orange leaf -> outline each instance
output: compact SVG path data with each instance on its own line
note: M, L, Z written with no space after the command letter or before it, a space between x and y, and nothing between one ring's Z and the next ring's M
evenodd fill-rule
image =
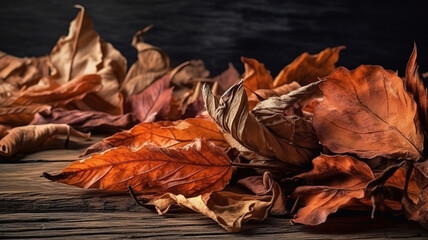
M417 105L404 89L402 81L395 72L388 71L379 66L362 65L351 72L340 66L319 85L324 95L324 100L316 106L313 116L313 122L316 133L322 144L335 153L353 153L363 158L371 158L380 156L397 159L401 158L417 160L421 158L421 154L423 147L423 137L417 117Z
M118 133L104 139L100 142L89 147L82 155L86 155L94 152L103 151L113 147L126 146L133 148L139 147L145 144L154 144L166 148L181 147L188 144L194 140L192 139L203 137L209 140L218 146L225 148L228 146L217 126L213 121L201 118L188 118L190 119L176 121L172 122L168 121L161 121L150 123L141 123L137 125L130 130Z
M333 48L328 48L315 55L311 55L306 52L302 54L298 57L290 64L283 68L274 81L273 86L276 87L295 81L296 82L303 86L309 84L313 82L318 81L318 78L327 76L329 74L335 69L335 64L338 60L339 56L339 52L345 48L344 46L341 46Z
M301 87L297 82L291 82L293 83L283 85L273 89L259 89L250 94L248 98L249 110L251 110L261 101L260 97L261 98L265 100L269 98L269 97L285 95L286 94Z
M256 59L241 57L241 61L244 63L245 73L243 78L245 89L247 96L250 96L253 91L260 89L273 89L273 80L271 75L269 71L265 68L264 64L260 63Z
M231 162L225 153L219 148L205 139L197 139L193 142L183 147L171 149L150 145L135 149L123 146L109 150L101 154L95 154L84 160L74 162L59 174L55 175L44 174L45 177L51 180L84 188L97 188L111 191L124 192L128 191L128 186L132 187L134 191L148 198L165 193L182 194L188 197L220 190L229 182L232 174Z
M16 106L4 107L0 108L0 123L14 125L26 125L30 123L34 117L36 113L40 112L49 113L51 112L51 107L48 105L31 104L33 105L25 106Z

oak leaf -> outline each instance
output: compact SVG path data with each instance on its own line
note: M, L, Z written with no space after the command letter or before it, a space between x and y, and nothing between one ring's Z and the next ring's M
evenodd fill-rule
M249 97L253 91L260 89L273 89L273 80L271 75L269 71L265 68L264 64L260 63L256 59L241 57L241 60L244 64L245 71L243 79L245 90Z
M50 123L61 124L67 124L77 130L86 132L90 131L94 131L106 133L112 133L121 131L129 129L139 123L139 122L135 115L129 113L122 115L112 115L102 112L88 111L72 110L68 110L60 108L55 108L49 112L43 111L37 113L29 124L36 125L46 124Z
M298 83L303 86L311 83L317 81L320 77L325 77L331 73L335 68L335 64L338 60L340 51L344 49L344 46L341 46L333 48L327 48L319 53L315 55L311 55L306 52L302 54L298 57L291 63L282 69L275 79L273 85L275 87L290 83L294 81Z
M60 38L50 53L50 61L53 66L52 74L56 81L61 85L81 75L98 73L101 77L102 85L102 89L95 94L92 94L83 99L81 110L91 110L103 111L112 114L122 114L122 97L119 91L119 87L125 77L126 69L126 59L110 44L101 39L97 32L92 28L92 22L81 5L76 5L80 10L75 19L71 22L68 35Z
M242 224L250 220L262 221L267 217L272 207L282 193L280 187L272 178L270 174L266 173L263 176L263 182L265 191L261 192L257 195L244 194L227 191L214 192L197 196L191 198L187 198L181 194L177 195L177 194L168 193L152 201L155 206L158 213L162 215L167 213L172 204L177 204L203 214L209 217L218 223L222 227L231 232L237 232L241 230Z
M337 210L346 206L354 199L361 199L365 197L365 187L369 181L374 180L374 174L368 165L350 156L340 155L335 156L321 155L313 160L314 169L308 172L297 175L293 178L300 179L315 184L297 187L292 195L294 198L298 198L304 202L304 207L300 208L295 216L291 221L294 223L298 223L306 225L317 225L323 223L331 213L335 213Z
M44 125L30 125L18 127L8 130L8 134L0 140L0 156L9 157L19 153L27 153L41 148L52 147L51 144L59 141L54 138L58 135L75 136L84 138L88 138L91 134L85 134L77 131L65 124L46 124Z
M354 70L350 71L343 67L339 67L332 73L319 85L324 95L324 100L314 109L313 122L316 133L322 144L335 153L353 153L362 158L372 158L378 156L397 159L410 159L417 160L422 157L421 153L423 149L423 136L417 116L417 107L415 102L404 89L402 81L395 72L386 70L379 66L363 65Z
M136 148L148 144L154 144L166 148L182 147L192 142L196 138L204 137L218 146L224 149L228 147L227 143L224 139L217 126L213 121L201 118L189 118L189 119L174 121L159 121L155 122L141 123L129 130L117 133L104 139L100 142L89 147L82 155L87 155L92 153L106 150L113 147L126 146L132 148Z
M148 145L137 148L132 148L125 146L114 148L101 154L95 154L88 158L81 161L76 161L56 175L44 174L49 180L85 188L94 188L126 193L129 185L137 193L149 199L156 195L160 195L164 193L183 194L187 197L191 197L223 189L230 179L232 174L232 168L230 160L224 152L214 144L205 139L198 139L185 146L171 149L152 145Z

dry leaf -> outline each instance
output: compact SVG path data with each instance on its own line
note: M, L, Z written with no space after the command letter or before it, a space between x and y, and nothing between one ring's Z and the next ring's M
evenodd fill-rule
M256 59L241 57L241 61L244 63L245 73L243 79L245 90L249 97L255 90L262 89L273 89L273 80L271 75L269 71L265 68L264 64L260 63Z
M126 69L126 59L109 43L102 40L96 31L92 28L92 22L81 5L75 5L81 10L70 25L69 34L60 38L50 54L50 60L54 68L53 75L58 83L62 85L80 75L98 73L101 77L102 85L102 89L93 97L88 96L83 102L79 108L83 110L94 110L106 112L112 114L122 114L122 98L119 92L119 87L125 77Z
M228 89L232 86L240 81L240 75L238 71L235 68L232 63L229 63L229 65L228 69L212 79L213 81L218 83L220 90L218 91L212 91L216 94L222 94Z
M207 139L223 149L227 148L228 144L224 139L217 126L213 121L201 118L189 118L189 119L170 122L172 121L161 121L150 123L140 123L128 131L120 132L104 139L100 142L89 147L82 155L87 155L92 153L106 150L113 147L126 146L132 148L137 148L146 144L154 144L166 148L182 147L190 143L196 138L202 137Z
M72 110L68 110L59 108L56 108L51 111L47 112L40 112L36 114L30 124L35 125L46 124L50 123L63 124L67 124L77 130L86 132L91 131L95 131L99 132L108 133L118 132L124 130L129 129L139 123L139 122L135 115L129 113L122 115L110 115L106 113L102 112L88 111Z
M291 63L282 69L281 71L275 79L273 85L274 87L278 87L283 85L294 81L298 83L303 86L319 80L320 77L324 77L331 73L335 68L335 64L338 60L340 51L344 49L344 46L341 46L333 48L328 48L315 55L310 55L306 52L302 54L298 57Z
M195 81L208 77L210 73L205 67L203 61L199 60L190 60L192 61L187 61L183 63L171 70L169 74L171 78L171 83L178 88L186 87L187 88L192 88Z
M143 42L143 37L152 27L152 25L136 32L134 36L132 41L132 45L138 52L138 61L131 66L121 87L121 90L125 97L127 98L142 91L155 81L161 77L166 74L170 67L170 61L168 55L160 49L147 43Z
M245 156L254 153L268 158L279 159L285 163L296 166L304 166L309 164L314 154L313 149L308 149L292 142L294 135L295 122L299 120L290 118L292 119L281 119L281 121L271 122L268 127L259 122L254 115L248 112L248 106L247 97L244 91L242 81L231 88L218 100L211 92L207 86L204 86L202 91L207 110L210 115L213 119L221 128L225 134L225 137L231 146L237 148ZM270 131L269 129L280 129L284 129L279 132ZM243 152L246 148L248 152Z
M187 198L179 193L179 195L168 193L154 200L153 203L156 207L158 213L163 215L167 213L171 205L175 203L182 206L203 214L211 218L227 230L231 232L237 232L241 230L242 224L250 220L262 221L267 217L269 212L273 205L277 200L281 190L278 184L271 178L270 174L266 173L263 177L263 183L266 190L258 195L251 195L238 193L227 191L214 192L210 194L205 194L191 198Z
M0 140L0 156L4 156L8 157L20 153L25 153L37 150L37 149L45 147L50 147L48 145L54 142L59 142L55 138L56 135L63 135L70 136L70 135L84 138L88 138L90 135L79 132L75 130L69 126L65 124L46 124L44 125L30 125L19 127L14 128L8 131L8 134Z
M347 206L354 199L361 199L365 197L365 187L368 182L374 179L374 175L368 165L361 161L349 156L339 155L335 156L321 155L313 160L314 169L306 173L303 173L295 176L296 179L301 179L314 184L314 185L301 186L296 189L293 194L293 198L298 198L304 202L304 207L300 208L295 216L291 221L294 223L298 223L306 225L317 225L325 222L329 214L334 213L340 208Z
M0 140L5 136L7 135L8 131L10 128L9 126L4 125L0 124Z
M29 124L37 113L40 112L47 113L47 114L51 112L51 106L47 105L32 104L34 105L25 106L21 106L1 107L0 110L0 123L14 125L16 126L21 125L25 125Z
M85 188L96 188L119 192L128 192L128 186L132 187L134 191L146 198L151 198L156 195L160 195L164 193L184 194L189 197L220 190L228 183L232 175L232 168L230 160L224 152L214 144L205 139L196 139L195 141L183 147L172 149L149 145L138 148L131 148L124 146L112 149L101 154L95 154L84 160L74 162L56 175L43 174L50 180Z
M168 115L170 107L170 102L172 94L173 89L169 87L169 76L167 75L153 83L140 93L136 95L130 96L127 100L127 107L126 111L134 113L141 122L150 122L155 121L157 115L166 116Z
M269 97L285 95L286 94L301 87L297 82L291 82L293 83L283 85L273 89L259 89L255 91L248 96L249 109L251 110L261 101L268 99Z
M313 117L313 123L317 134L322 144L335 153L353 153L362 158L372 158L378 156L397 159L410 159L417 160L422 157L421 153L423 148L423 137L417 117L417 107L415 102L404 89L402 80L392 71L385 70L379 66L363 65L350 72L346 68L340 67L327 77L325 81L319 85L324 95L324 99L315 109Z

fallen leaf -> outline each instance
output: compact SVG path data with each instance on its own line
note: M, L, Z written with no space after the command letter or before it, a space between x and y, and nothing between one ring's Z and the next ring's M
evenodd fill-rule
M80 10L75 19L71 22L69 32L67 36L62 36L52 50L50 56L50 60L53 66L52 75L58 83L62 85L79 76L86 74L91 74L98 73L101 77L102 85L102 89L96 93L96 97L87 96L81 104L86 106L79 109L87 110L91 109L106 112L112 114L122 114L122 97L119 91L119 87L125 77L126 69L126 59L109 43L102 40L96 31L92 28L92 22L81 5L76 5Z
M169 88L169 76L167 75L162 78L158 80L153 83L140 93L129 97L126 102L127 106L125 111L134 113L141 122L150 122L155 121L157 115L166 116L168 115L170 107L170 102L172 95L173 88Z
M224 139L217 126L213 121L201 118L191 118L172 122L170 121L159 121L151 123L141 123L129 130L117 133L104 139L100 142L89 147L82 155L83 156L96 152L104 151L113 147L126 146L132 148L137 148L146 144L154 144L161 147L170 148L182 147L192 142L193 139L202 137L207 139L223 149L227 148L228 144Z
M291 82L293 83L283 85L273 89L260 89L256 90L248 96L249 110L251 110L261 101L268 99L269 97L285 95L286 94L301 87L297 82Z
M300 208L295 216L291 221L293 224L298 223L306 225L317 225L325 222L329 215L346 206L354 199L361 199L365 197L365 187L369 181L374 180L374 175L369 166L363 162L349 156L341 155L334 156L322 155L313 160L314 169L308 172L297 175L293 178L300 179L315 185L298 186L292 195L293 198L298 198L304 202L304 207Z
M350 72L345 68L339 67L319 85L324 95L324 100L314 109L313 122L316 133L322 144L335 153L353 153L362 158L372 158L379 156L395 159L410 159L417 160L422 157L421 153L423 148L423 137L417 117L417 107L415 102L404 89L402 81L395 72L385 70L379 66L363 65Z
M222 191L209 193L190 198L187 198L181 194L177 195L177 194L168 193L152 201L156 208L159 214L163 215L167 213L170 207L174 203L205 215L217 222L222 227L231 232L239 232L242 228L242 224L250 220L261 221L267 217L270 210L277 200L281 190L278 184L271 178L270 174L266 173L263 177L263 183L266 190L258 195L254 195L244 194L227 191Z
M205 67L203 61L199 60L190 60L192 61L187 61L183 63L171 70L169 74L171 78L171 83L178 89L183 87L192 88L195 81L199 79L207 78L210 73Z
M85 188L95 188L119 192L127 192L129 186L137 193L147 198L165 193L184 194L187 198L223 189L232 176L232 165L226 154L214 144L205 139L195 139L195 141L185 146L171 149L152 145L148 145L137 148L132 148L125 146L114 148L101 154L95 154L84 160L74 162L59 173L55 175L44 173L45 177L53 181Z
M135 115L129 113L122 115L110 115L106 113L102 112L88 111L72 110L68 110L59 108L56 108L51 111L47 112L41 112L37 113L29 124L34 125L38 125L51 123L60 124L67 124L77 130L86 132L90 131L94 131L106 133L112 133L121 131L129 129L139 123L139 122Z
M147 43L143 41L143 37L153 26L151 25L147 27L136 32L134 36L132 41L132 45L138 52L138 61L131 66L121 87L121 90L125 97L126 98L139 93L145 89L156 80L166 74L170 67L170 61L168 55L160 49Z
M228 69L212 79L215 82L217 82L220 88L219 91L213 93L218 94L222 94L228 89L232 86L240 81L240 75L238 71L235 68L232 63L229 63L229 65Z
M269 71L265 68L264 64L260 63L256 59L241 57L241 60L244 64L245 71L243 79L245 90L249 97L255 90L262 89L273 89L273 80L271 75Z
M33 105L25 106L21 106L1 107L0 110L0 124L8 124L16 126L25 125L29 124L37 113L39 112L50 113L52 107L48 105L44 105L34 104Z
M11 128L8 126L0 124L0 141L5 135L6 137L8 130Z
M52 143L59 141L54 137L57 135L75 136L84 138L88 138L91 134L85 134L77 131L65 124L47 124L43 125L30 125L18 127L8 130L8 134L0 140L0 156L9 157L19 153L26 153L34 151L40 148L47 147Z
M291 63L282 69L275 79L273 85L275 87L281 86L295 81L296 82L303 86L319 80L320 77L325 77L331 73L335 68L335 64L338 60L340 51L344 49L344 46L340 46L333 48L327 48L319 53L315 55L311 55L306 52L302 54L298 57Z

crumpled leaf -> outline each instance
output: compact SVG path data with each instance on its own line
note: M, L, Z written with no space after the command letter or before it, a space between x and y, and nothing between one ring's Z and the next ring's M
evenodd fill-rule
M135 94L138 94L156 80L166 74L170 67L170 61L168 55L160 49L147 43L143 42L143 36L154 26L152 25L147 26L147 27L136 32L134 36L132 41L132 45L138 52L138 61L131 66L121 87L121 90L125 97L126 98Z
M248 106L247 97L244 91L242 81L231 88L218 100L211 92L207 86L204 86L202 91L206 107L208 112L212 118L221 128L225 134L225 137L231 146L237 148L244 155L250 155L254 153L269 158L278 159L288 164L296 166L304 166L309 164L314 154L313 150L299 146L299 143L293 143L295 123L298 119L293 119L295 116L289 116L291 119L284 118L279 121L269 123L270 125L266 126L259 122L254 115L248 112ZM272 129L277 130L283 128L280 132L269 131Z
M89 147L82 155L83 156L90 154L94 152L104 151L110 148L122 146L126 146L132 148L136 148L148 144L154 144L166 148L182 147L192 142L193 139L202 137L207 139L223 149L227 148L228 144L224 139L217 126L213 121L202 118L189 118L189 119L174 121L160 121L149 123L141 123L129 130L117 133Z
M324 99L315 109L313 117L314 128L322 144L335 153L353 153L362 158L372 158L378 156L397 159L410 159L417 160L422 157L421 153L423 148L423 137L417 117L417 107L415 102L404 89L402 80L394 72L386 70L379 66L363 65L350 72L345 68L339 67L319 85L324 95Z
M244 63L245 73L243 79L245 90L249 97L255 90L262 89L273 89L273 80L271 75L269 71L265 68L264 64L260 63L256 59L241 57L241 61Z
M126 111L134 113L141 122L150 122L155 121L157 115L166 116L168 115L170 107L170 102L172 95L173 88L169 88L169 76L165 75L164 77L160 79L153 83L139 94L131 96L127 99L127 107Z
M185 194L185 196L190 197L223 189L232 176L232 165L226 154L214 144L205 139L197 139L186 146L173 149L149 145L138 148L131 148L124 146L112 149L101 154L95 154L84 160L74 162L59 173L55 175L44 173L45 177L53 181L85 188L95 188L119 192L127 192L129 186L137 193L146 198L151 198L156 195L160 195L164 193Z
M251 110L261 101L266 100L271 97L275 96L279 96L287 94L292 91L297 89L301 87L297 82L291 82L293 83L283 85L272 89L259 89L255 91L248 96L249 109Z
M37 149L45 147L50 147L49 144L59 141L55 139L55 135L65 135L70 136L70 135L84 138L88 138L91 134L85 134L77 131L65 124L46 124L44 125L30 125L18 127L9 130L7 135L0 140L0 156L7 157L12 156L19 153L25 153L37 150Z
M0 141L5 135L6 137L8 130L11 128L8 126L0 124Z
M97 131L105 133L109 132L111 133L129 129L139 123L139 121L135 115L129 113L122 115L110 115L106 113L102 112L88 111L72 110L68 110L60 108L56 108L51 111L43 111L36 114L30 123L32 125L38 125L51 123L60 124L67 124L77 130L86 132L91 131Z
M207 78L210 74L208 70L206 69L204 64L202 60L190 60L192 61L187 61L183 63L171 70L169 74L171 77L171 83L179 89L184 87L191 88L193 87L194 82L200 79Z
M320 77L325 77L331 73L335 68L335 64L338 60L340 51L346 48L343 46L339 46L334 48L327 48L319 53L315 55L311 55L306 52L302 54L298 57L291 63L284 67L274 80L273 86L276 87L293 82L294 81L298 83L303 86L319 80Z
M86 97L81 104L80 109L85 110L93 110L106 112L112 114L121 114L123 102L122 97L119 91L119 87L125 77L126 69L126 59L109 43L102 40L96 31L92 28L92 22L81 5L76 5L80 10L75 19L71 22L69 32L67 36L62 36L52 50L50 56L50 60L53 66L52 74L56 81L61 85L81 75L98 73L101 77L102 85L102 89L95 94L92 94Z
M317 225L325 222L329 215L346 206L354 199L361 199L365 197L365 187L368 182L374 179L374 175L369 166L363 162L349 156L343 155L330 156L326 155L321 155L313 160L314 169L308 172L300 174L295 176L296 179L301 179L314 185L299 186L295 190L291 197L298 198L304 202L304 207L300 208L295 216L291 221L293 224L298 223L306 225Z
M240 75L239 73L233 65L234 64L230 63L228 69L212 79L213 81L218 83L219 87L219 91L212 91L216 94L222 94L228 89L232 86L240 81Z
M12 124L16 126L21 125L26 125L30 123L38 112L49 113L51 112L51 106L47 105L33 104L34 105L24 106L19 106L1 107L0 110L0 124Z
M266 190L258 195L253 195L237 193L229 191L223 191L200 195L192 198L187 198L179 193L179 195L168 193L152 201L156 208L159 214L163 215L167 213L172 204L177 204L203 214L209 217L218 223L222 227L231 232L239 232L242 228L242 224L250 220L262 221L267 217L270 210L277 200L281 190L279 186L272 178L270 174L266 173L263 176L263 183Z

